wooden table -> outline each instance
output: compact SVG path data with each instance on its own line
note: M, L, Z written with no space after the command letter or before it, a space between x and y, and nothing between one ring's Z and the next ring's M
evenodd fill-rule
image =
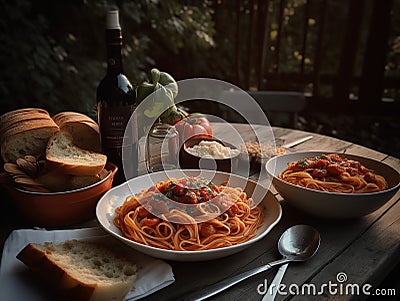
M336 221L319 219L305 214L287 204L272 187L273 192L280 201L283 210L283 214L280 222L266 237L240 253L221 259L204 262L169 262L173 269L176 281L171 285L147 297L142 300L184 300L194 291L205 288L209 285L248 270L281 258L277 250L277 241L284 230L293 225L300 224L308 224L318 229L321 235L321 246L316 256L304 263L290 263L282 282L296 290L296 285L301 289L304 284L314 284L317 290L330 282L338 284L337 277L338 273L345 273L347 277L345 284L363 285L370 284L369 292L373 293L380 283L400 261L400 209L400 191L384 206L370 215L357 219ZM290 151L317 150L361 155L384 162L400 170L400 159L345 141L312 133L313 139L293 147ZM278 269L274 269L252 277L213 297L209 300L261 300L261 296L257 291L257 287L266 281L270 284ZM287 287L285 295L277 295L277 300L289 299L300 300L310 300L333 299L337 300L366 299L366 295L338 294L332 294L326 289L324 295L290 295ZM281 128L273 128L275 137L284 139L288 142L310 134L297 130ZM6 235L13 229L19 226L15 221L5 216L6 212L2 212L2 220L1 243L3 244ZM248 125L236 124L234 126L246 141L254 139L254 132ZM255 133L262 134L266 127L260 126L254 126ZM258 176L252 175L253 179ZM396 295L400 294L397 290Z

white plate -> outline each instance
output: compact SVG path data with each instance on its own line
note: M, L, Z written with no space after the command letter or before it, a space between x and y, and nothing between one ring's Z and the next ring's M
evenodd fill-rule
M65 230L40 230L26 229L14 230L10 235L5 242L0 267L0 300L15 301L25 300L34 301L47 301L52 300L51 295L43 291L44 285L39 285L38 281L33 281L33 277L37 276L29 271L27 266L17 259L16 256L28 243L42 243L47 242L60 243L66 240L75 239L90 241L107 241L108 244L116 243L121 247L130 250L113 238L112 238L101 229L97 227L95 228L89 228ZM138 271L137 279L135 285L135 289L129 292L125 299L131 301L139 299L149 295L173 283L174 279L172 268L165 262L150 257L132 250L131 257L136 263Z
M102 227L111 234L129 246L148 255L168 260L183 261L201 261L214 259L224 257L238 252L243 250L267 235L272 228L278 223L282 215L281 206L273 194L264 187L246 178L227 173L203 170L170 170L167 173L163 171L141 176L130 180L121 185L110 190L99 200L96 210L96 215ZM122 204L127 196L137 193L144 189L147 189L157 182L166 180L169 177L179 178L186 176L201 176L206 178L218 185L229 179L229 185L235 187L243 187L248 196L261 203L264 209L264 223L257 231L256 236L246 242L229 247L200 251L181 251L167 250L149 246L124 238L119 230L113 223L113 219L115 215L115 209Z

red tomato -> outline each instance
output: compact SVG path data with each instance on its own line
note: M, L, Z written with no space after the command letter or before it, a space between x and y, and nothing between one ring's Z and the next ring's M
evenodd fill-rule
M159 223L159 219L157 218L144 218L141 223L144 226L152 227L158 224Z
M316 167L320 168L324 168L330 163L329 160L325 159L321 159L317 161L315 165L316 165Z
M370 172L367 172L364 176L364 180L369 183L375 183L376 181L375 175Z
M196 117L196 121L195 123L204 128L208 134L212 137L213 134L212 129L212 128L209 121L204 117Z
M236 204L232 204L232 205L227 211L228 216L230 217L234 217L239 211L239 209L237 205Z
M326 176L327 174L327 170L325 169L317 169L317 168L313 170L312 175L315 178L322 178Z
M175 126L176 129L179 134L181 141L186 141L191 138L212 138L213 136L212 132L212 128L209 122L205 117L201 117L189 116L176 123Z
M326 168L327 172L332 175L339 175L345 171L345 168L336 164L329 164Z
M138 212L138 216L142 218L146 217L150 217L151 215L152 214L143 207L139 207L137 208Z
M192 127L192 134L195 138L197 136L208 135L208 133L201 125L195 124Z

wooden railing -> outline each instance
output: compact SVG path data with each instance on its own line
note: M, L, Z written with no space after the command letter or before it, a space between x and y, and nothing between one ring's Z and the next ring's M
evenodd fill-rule
M234 1L220 0L215 2L215 15L216 21L222 9L234 10L232 23L235 41L234 58L232 68L235 84L246 90L285 90L300 91L309 95L309 104L333 103L339 107L347 108L358 105L368 111L372 108L389 112L399 108L400 75L388 77L385 69L391 33L392 10L395 4L393 0L336 0L238 0ZM384 93L385 89L392 90L388 95ZM391 102L382 102L383 98L389 99ZM216 23L218 33L218 20Z

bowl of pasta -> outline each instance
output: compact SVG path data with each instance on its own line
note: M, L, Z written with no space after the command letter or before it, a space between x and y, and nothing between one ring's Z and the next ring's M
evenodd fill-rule
M275 188L288 203L309 214L324 218L341 219L361 217L370 214L388 202L400 187L400 176L399 172L385 163L357 155L311 151L307 152L297 152L280 155L269 160L266 164L267 173L271 176Z
M279 221L282 215L280 204L272 193L268 189L260 184L240 176L218 171L186 169L162 171L144 175L134 178L108 191L100 200L96 209L97 218L101 226L112 235L134 249L154 257L177 261L202 261L224 257L239 252L266 236Z

